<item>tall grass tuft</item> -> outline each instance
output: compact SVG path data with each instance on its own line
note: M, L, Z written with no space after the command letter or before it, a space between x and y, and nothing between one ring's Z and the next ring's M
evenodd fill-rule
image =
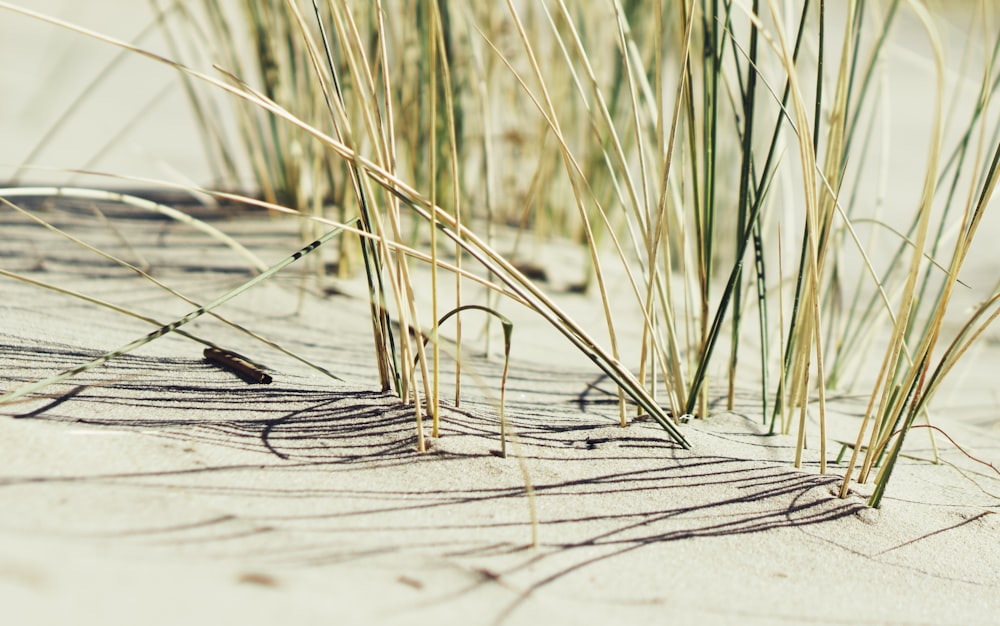
M540 0L493 3L326 0L205 1L195 8L175 7L169 12L151 0L168 36L168 53L153 53L0 1L0 7L42 19L177 68L226 187L251 187L258 197L247 201L297 215L307 238L335 242L337 272L362 268L368 280L375 359L380 383L414 406L417 448L426 449L425 414L438 437L441 396L439 323L450 319L462 354L462 313L478 308L502 320L504 306L526 306L544 319L617 385L620 425L647 413L685 448L680 423L709 416L711 399L721 394L731 410L741 392L759 395L761 420L773 431L796 436L796 466L813 456L820 472L828 472L827 390L863 385L871 397L843 483L842 495L856 476L864 482L879 467L872 505L878 506L904 440L917 419L929 419L932 393L1000 312L997 294L989 294L936 358L962 267L994 190L1000 153L996 115L990 115L1000 37L984 6L973 9L987 47L973 111L946 104L948 55L939 33L944 19L922 3L804 0L794 6L772 0L734 3L723 0ZM932 107L921 172L909 172L921 194L912 204L903 189L885 189L888 209L872 198L882 171L891 171L896 155L913 147L885 141L889 66L903 27L935 71L921 103ZM517 261L527 238L568 238L578 243L579 281L602 312L598 328L582 328ZM416 296L415 263L429 264L430 310ZM885 350L879 367L865 369L872 347ZM460 402L461 366L457 368L454 403ZM518 231L506 240L498 234L511 225ZM635 341L622 329L638 323Z

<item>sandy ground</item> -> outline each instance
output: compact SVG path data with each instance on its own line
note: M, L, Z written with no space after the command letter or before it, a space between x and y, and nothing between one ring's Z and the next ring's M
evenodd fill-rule
M265 364L275 380L269 385L251 385L202 359L202 344L172 335L21 404L4 406L0 416L0 599L11 624L342 623L404 624L793 623L990 624L1000 615L1000 479L941 440L943 464L931 464L927 437L914 435L880 511L865 509L861 496L834 498L841 466L821 477L814 449L801 471L791 467L793 439L767 435L752 391L742 394L738 409L683 427L694 449L682 451L652 422L619 429L608 383L542 322L509 306L516 323L507 412L515 435L510 458L499 458L495 397L501 363L470 350L462 406L444 410L441 436L424 456L416 452L413 411L378 389L364 294L355 282L342 285L349 295L329 295L291 271L219 309L222 315L333 371L341 380L327 377L214 320L201 318L187 329ZM73 366L149 332L151 325L36 287L4 278L0 300L0 386L6 390ZM145 259L156 277L202 302L249 278L245 261L187 226L110 205L101 206L114 229L94 217L92 203L64 200L24 204L74 235L131 260ZM166 322L191 308L144 280L4 210L3 268L127 305ZM296 248L295 225L256 218L214 221L271 263ZM1000 461L1000 431L938 411L938 424L981 459ZM855 429L865 398L841 397L831 403L843 432ZM583 311L593 305L585 296L563 295L566 308ZM537 517L537 548L533 548L532 510Z
M654 423L618 428L609 384L542 321L512 307L504 309L516 322L507 412L515 437L510 458L500 459L496 405L501 362L470 350L461 407L444 410L441 436L426 455L416 453L413 411L378 389L364 289L340 284L349 295L331 296L292 270L221 308L220 313L335 373L334 380L206 316L188 327L191 332L264 363L275 381L254 386L204 361L201 344L172 335L26 402L0 408L0 611L4 624L537 624L646 623L997 624L1000 613L999 481L996 472L970 460L941 438L941 464L932 464L928 437L914 432L880 511L864 508L865 484L846 501L833 497L842 466L821 477L814 444L801 471L792 468L792 438L766 435L755 390L742 389L737 409L683 427L693 450L675 447ZM209 171L174 76L154 65L129 58L31 159L54 168L93 167L126 175L205 181ZM29 155L114 52L5 12L0 19L0 65L1 164L8 173ZM33 286L0 277L0 390L5 391L92 359L152 330L148 324ZM153 275L202 303L249 278L245 261L185 225L103 204L111 230L88 203L61 201L44 206L25 202L74 235L152 269ZM191 308L138 277L39 228L8 209L0 209L0 268L122 304L167 322ZM937 400L934 422L981 460L1000 463L1000 404L994 384L1000 348L994 332ZM897 101L913 102L886 119L886 133L913 143L886 175L888 214L908 215L919 190L911 178L923 168L928 111L926 54L894 43L889 77ZM33 0L24 4L130 40L150 21L144 3ZM271 263L296 249L295 225L257 218L213 221ZM856 432L866 397L834 396L831 440ZM963 280L984 289L996 283L995 251L983 244L972 251ZM564 249L545 248L554 292L576 280ZM563 293L558 302L590 328L601 327L593 300ZM21 181L74 181L66 172L32 171ZM967 28L951 25L945 32L952 47L967 41ZM1000 220L990 215L980 244L996 239ZM975 92L959 74L952 94Z

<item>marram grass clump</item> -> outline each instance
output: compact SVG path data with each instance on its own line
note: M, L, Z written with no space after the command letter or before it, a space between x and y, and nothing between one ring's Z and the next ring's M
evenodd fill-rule
M688 447L680 424L692 418L709 419L709 395L722 388L731 410L737 388L758 387L762 421L773 431L797 436L796 466L810 440L818 447L820 473L828 467L827 391L851 385L870 397L843 479L842 496L852 480L877 477L871 505L878 506L905 439L918 420L931 420L931 397L1000 311L997 293L982 293L982 303L950 338L944 335L960 273L995 188L1000 151L993 101L1000 33L985 4L962 10L978 28L960 67L964 76L978 75L978 95L972 108L948 102L950 56L941 41L944 8L913 1L802 3L753 2L632 0L602 3L566 0L491 3L292 0L224 3L208 0L195 8L152 2L169 49L152 51L0 1L0 6L177 69L217 167L216 187L253 187L253 194L199 190L301 219L304 247L239 287L247 290L319 247L332 248L338 270L366 274L379 383L414 406L419 449L425 449L424 414L437 437L441 388L439 325L450 323L461 355L463 316L475 308L502 321L507 355L513 335L500 310L514 302L542 317L617 385L621 425L640 413L653 417L677 445ZM878 132L896 108L916 105L900 98L884 106L888 58L904 22L931 70L921 105L933 111L925 134L923 171L907 173L920 192L916 201L895 200L889 215L870 196L903 145L883 140ZM515 225L525 236L569 238L579 243L580 274L603 314L599 328L583 328L513 261L518 251L494 236L500 225ZM6 392L0 401L11 402L180 328L239 292L230 291L142 338L52 378ZM430 266L431 311L418 309L411 272L418 262ZM635 347L621 341L626 320L639 320L642 338ZM872 380L849 378L875 358L881 362ZM482 301L468 301L469 284L487 288ZM625 284L629 298L612 298L611 280ZM813 409L819 432L808 432Z

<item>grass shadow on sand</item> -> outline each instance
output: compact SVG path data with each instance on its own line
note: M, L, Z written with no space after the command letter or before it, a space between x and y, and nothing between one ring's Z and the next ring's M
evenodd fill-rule
M623 431L609 419L582 413L570 388L557 403L524 396L508 412L518 458L499 459L496 415L485 401L445 411L441 439L433 440L429 455L416 453L413 411L390 395L345 384L335 388L303 385L297 379L270 385L249 385L199 360L129 355L102 371L100 385L77 384L58 396L4 408L4 415L24 425L35 421L69 429L126 433L104 450L108 455L128 455L120 446L139 445L157 450L148 467L122 459L111 472L98 465L71 473L42 467L0 477L0 491L18 497L28 485L39 499L49 489L72 502L99 497L135 498L136 513L111 512L77 528L73 516L48 523L49 532L130 544L144 551L165 550L284 569L417 557L459 568L465 573L462 582L437 591L433 603L499 584L507 591L511 611L536 590L608 560L681 540L727 537L809 526L853 515L864 507L859 501L832 498L835 478L790 470L785 464L731 455L683 451L666 440L654 424L639 423ZM32 374L29 362L44 368L88 352L70 347L6 344L2 349L11 371ZM167 518L143 515L143 504L182 492L190 505ZM539 525L539 547L530 550L530 506L522 465L528 475ZM63 440L60 447L88 444Z

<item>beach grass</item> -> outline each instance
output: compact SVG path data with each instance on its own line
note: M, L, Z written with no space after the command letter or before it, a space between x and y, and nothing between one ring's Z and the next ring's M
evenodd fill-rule
M980 86L974 107L949 99L949 51L941 39L942 7L916 2L803 1L794 15L774 0L737 3L709 0L540 1L482 4L275 0L228 2L208 0L195 9L151 2L168 49L156 52L0 1L0 6L177 69L219 177L193 190L299 218L304 247L237 289L251 288L300 258L316 258L327 247L337 273L365 273L379 384L413 406L418 450L439 434L442 356L439 325L449 320L456 343L455 405L460 402L463 313L476 309L502 321L506 373L513 335L503 308L527 306L617 385L619 423L648 414L683 448L683 422L710 418L710 398L722 392L731 411L738 389L756 388L762 422L797 439L792 463L802 467L807 449L817 447L817 471L829 473L827 393L861 389L870 399L842 480L842 497L853 480L877 483L869 504L878 507L905 440L917 421L932 420L931 396L1000 312L995 285L981 295L982 304L946 333L961 271L997 182L1000 147L991 101L998 79L999 34L986 4L967 9L970 22L980 25L960 68ZM901 149L884 138L887 58L904 25L932 69L922 104L934 110L923 149L924 170L912 173L918 199L895 200L888 215L872 192ZM579 289L588 291L602 313L599 327L583 328L517 260L524 238L578 241ZM60 374L62 380L170 332L239 293L234 289L138 340ZM4 403L43 390L55 378L5 392ZM429 285L413 280L415 263L429 267ZM624 342L624 325L640 325L639 341ZM510 224L519 230L512 244L496 233ZM429 290L430 311L420 308L417 290ZM885 197L910 198L899 190L884 190ZM501 446L507 446L500 400Z

